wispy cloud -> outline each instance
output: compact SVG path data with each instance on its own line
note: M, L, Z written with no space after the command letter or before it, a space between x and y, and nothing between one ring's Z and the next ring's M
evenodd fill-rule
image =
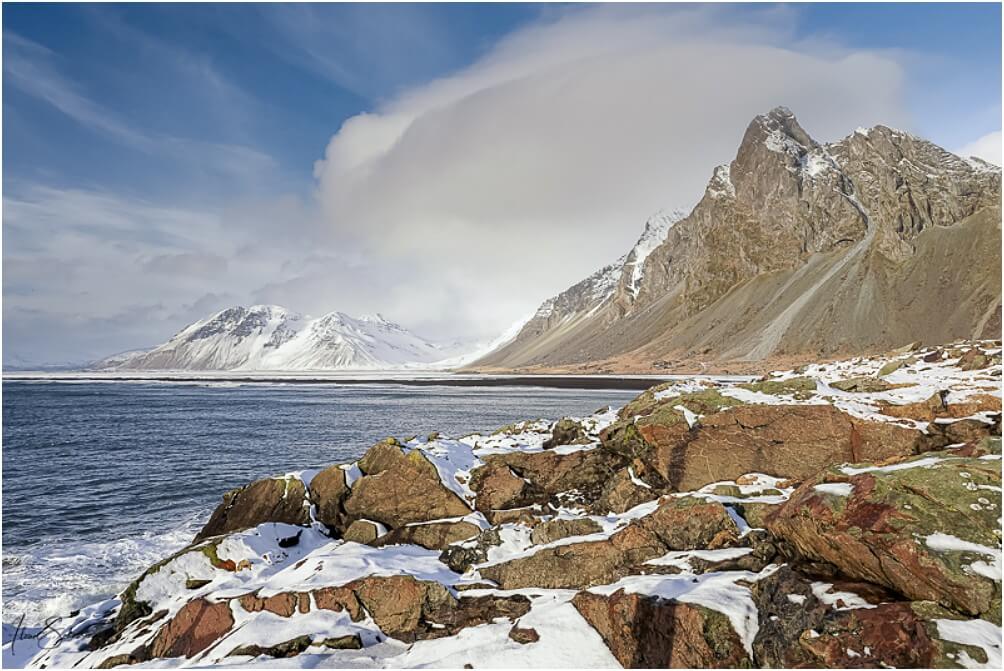
M278 166L272 157L249 146L207 141L156 133L138 127L88 96L80 87L61 72L58 66L59 56L46 47L9 31L4 31L3 69L6 81L22 92L46 103L84 127L107 136L119 144L144 153L174 160L182 163L197 164L219 174L245 179L258 177Z
M999 166L1002 165L1002 131L996 131L987 134L965 145L953 153L964 157L975 156Z

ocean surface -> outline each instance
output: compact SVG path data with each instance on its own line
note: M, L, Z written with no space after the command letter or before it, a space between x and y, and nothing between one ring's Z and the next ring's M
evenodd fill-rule
M636 395L637 391L486 387L278 384L3 381L3 455L2 556L4 621L35 624L118 592L149 565L188 543L226 491L261 477L357 459L373 443L385 437L423 436L434 430L449 436L488 431L521 419L586 415L606 405L621 405Z

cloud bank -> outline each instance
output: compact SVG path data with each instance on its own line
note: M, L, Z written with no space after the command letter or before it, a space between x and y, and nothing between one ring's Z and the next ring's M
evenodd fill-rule
M856 126L880 123L910 126L901 99L903 71L892 55L793 42L784 11L747 12L741 22L716 10L598 8L561 15L511 35L466 70L406 92L374 111L345 120L315 168L323 220L342 239L407 278L384 297L380 309L402 321L436 332L496 332L544 299L624 253L641 232L645 218L662 207L691 206L700 196L714 165L730 160L751 117L783 103L793 109L811 133L824 140L845 136Z
M996 131L985 135L955 151L957 155L965 157L971 156L975 156L990 162L998 166L1002 166L1002 135L1001 131Z

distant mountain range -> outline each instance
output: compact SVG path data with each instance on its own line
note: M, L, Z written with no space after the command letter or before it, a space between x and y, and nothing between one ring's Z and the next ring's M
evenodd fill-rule
M258 305L228 308L185 328L166 342L152 349L125 353L109 357L95 364L94 368L105 370L296 371L363 369L388 369L412 366L432 366L440 361L442 367L461 365L467 361L459 346L446 347L432 343L379 315L355 318L336 311L312 320L278 306Z
M701 200L689 214L658 215L646 224L645 233L629 254L542 304L513 340L470 365L481 370L648 370L674 367L691 370L709 364L743 364L885 350L913 341L941 343L967 337L1001 337L1001 169L980 159L959 157L923 139L883 126L857 130L838 142L822 145L809 136L789 110L781 107L755 118L747 128L734 161L715 168Z

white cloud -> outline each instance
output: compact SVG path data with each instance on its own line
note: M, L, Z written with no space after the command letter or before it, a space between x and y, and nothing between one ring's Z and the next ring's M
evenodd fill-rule
M542 300L624 253L641 231L645 217L661 207L689 206L698 200L714 165L731 160L747 123L755 115L782 103L792 108L809 131L824 141L843 136L856 126L880 123L910 127L901 103L902 69L891 55L843 50L831 43L819 51L810 43L795 43L776 13L744 14L739 25L717 10L601 7L567 13L515 33L467 69L405 93L372 112L348 119L334 136L315 170L324 217L339 238L360 245L385 267L408 268L408 279L374 306L401 321L435 332L497 332Z
M955 151L957 155L965 157L974 156L985 160L999 166L1002 165L1002 131L994 131L983 136Z

